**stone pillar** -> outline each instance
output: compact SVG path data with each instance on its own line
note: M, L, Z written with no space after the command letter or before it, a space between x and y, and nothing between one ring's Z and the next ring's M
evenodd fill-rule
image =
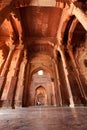
M54 86L54 82L51 82L52 88L52 92L51 99L50 100L54 101L52 103L54 104L50 104L56 106L57 105L56 101L55 90Z
M14 94L16 82L17 82L17 73L20 61L21 54L23 49L23 45L19 44L18 48L17 46L16 48L13 55L11 63L9 69L6 79L6 80L2 94L1 99L1 105L3 106L7 106L5 107L9 106L12 106L12 102Z
M57 101L59 106L62 106L62 99L61 95L60 84L59 73L57 65L58 61L57 60L56 47L54 50L54 59L55 57L54 62L54 67L55 71L56 81L57 85L56 83L57 91L58 100Z
M67 45L69 46L66 48L68 48L68 52L73 64L73 65L75 69L76 74L75 72L75 74L79 88L82 98L85 98L83 99L87 100L87 98L84 90L83 87L80 77L80 74L75 60L72 49L71 45Z
M52 63L53 69L53 76L52 89L53 95L54 99L53 97L54 102L54 106L57 106L57 97L58 99L57 88L58 84L57 83L57 79L55 67L55 59L52 60L53 65Z
M67 87L67 91L68 91L70 106L69 104L70 107L74 107L74 105L73 96L71 91L70 84L68 76L69 76L66 62L66 58L65 57L63 45L59 45L58 48L59 52L60 52L63 65L65 76L66 83Z
M57 65L55 65L55 67L57 75L58 87L59 100L59 106L62 106L62 98L61 94L60 85L59 73Z
M4 66L0 75L0 90L1 90L5 77L6 72L8 68L9 64L13 51L15 47L15 45L11 45L10 48L10 50L6 60Z
M77 7L72 3L73 8L72 13L73 14L74 14L79 21L85 29L87 32L87 16L81 9Z
M5 63L3 69L1 73L1 76L5 76L6 71L9 64L10 59L13 51L15 47L15 45L12 45L10 48L10 50Z
M27 62L26 55L26 51L24 51L24 55L23 60L20 66L20 72L19 70L18 80L16 92L15 99L15 105L14 103L15 107L22 107L22 100L23 96L24 84L24 80L25 76L24 78L25 69Z

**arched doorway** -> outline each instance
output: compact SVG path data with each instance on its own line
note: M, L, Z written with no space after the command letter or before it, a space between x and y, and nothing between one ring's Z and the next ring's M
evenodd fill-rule
M47 105L47 96L45 88L41 86L37 87L39 88L36 88L35 93L35 105Z

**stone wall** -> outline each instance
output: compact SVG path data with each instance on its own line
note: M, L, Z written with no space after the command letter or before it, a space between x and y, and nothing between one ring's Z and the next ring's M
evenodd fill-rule
M77 49L76 53L76 57L75 55L79 68L79 69L82 75L83 75L86 82L87 84L87 40L84 45L85 46L81 46Z

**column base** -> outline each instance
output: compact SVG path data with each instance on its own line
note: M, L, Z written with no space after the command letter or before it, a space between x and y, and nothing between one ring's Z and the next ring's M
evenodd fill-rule
M0 100L0 107L8 108L12 108L12 101L10 100Z
M74 102L72 97L69 98L70 103L69 107L74 108L75 107Z
M69 106L70 108L74 108L76 106L74 104L70 104Z
M15 101L14 106L16 108L20 107L21 109L22 107L22 101Z

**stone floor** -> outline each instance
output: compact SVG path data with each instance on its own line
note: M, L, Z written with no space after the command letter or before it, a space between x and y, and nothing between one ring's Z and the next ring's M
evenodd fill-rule
M62 107L64 108L56 107L28 107L30 108L26 108L8 109L1 109L0 112L0 130L87 130L87 108L85 107L75 108Z

